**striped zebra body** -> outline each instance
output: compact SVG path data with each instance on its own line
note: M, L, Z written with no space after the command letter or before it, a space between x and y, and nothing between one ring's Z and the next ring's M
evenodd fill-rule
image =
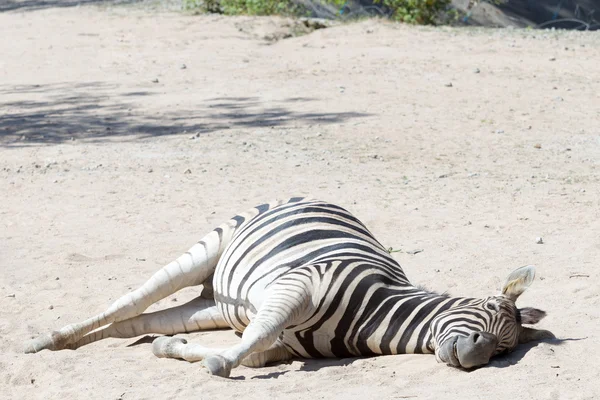
M202 362L209 373L228 377L231 369L241 364L255 367L295 357L311 358L413 353L434 353L438 362L468 368L486 364L493 355L514 349L519 342L554 337L550 332L521 326L536 323L546 315L543 311L531 308L517 309L514 302L534 279L534 269L530 266L519 268L509 275L499 295L478 299L439 295L411 285L400 266L357 218L339 206L318 200L293 198L285 201L260 205L234 217L211 232L187 252L158 271L141 287L118 299L103 313L36 339L26 345L26 353L77 347L109 337L132 337L147 333L172 334L229 327L242 334L242 343L228 349L213 349L191 344L180 338L161 337L152 344L155 355ZM142 313L153 303L185 287L204 285L201 296L186 304L151 313Z
M232 328L242 333L261 306L271 284L280 279L291 285L301 282L310 289L310 302L290 327L283 332L283 342L293 354L306 358L364 356L380 354L432 353L429 317L454 306L466 303L472 299L450 298L423 291L411 285L401 267L358 219L341 207L318 200L294 198L286 202L255 207L256 214L240 215L233 219L239 226L218 262L213 281L216 304L225 319Z

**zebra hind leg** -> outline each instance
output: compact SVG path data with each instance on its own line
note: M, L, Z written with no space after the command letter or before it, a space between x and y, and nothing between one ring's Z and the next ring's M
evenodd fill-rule
M25 353L34 353L45 349L52 350L59 350L67 348L72 344L76 343L89 333L108 324L123 321L140 315L151 305L183 288L204 283L212 276L221 253L230 240L233 233L235 221L229 221L210 233L183 255L159 270L139 288L119 298L105 311L82 322L68 325L48 335L41 336L28 342L25 346Z
M206 299L202 296L185 304L155 312L147 313L125 320L113 323L101 329L92 332L86 335L78 341L67 346L70 349L76 349L82 346L107 338L129 338L151 333L169 335L199 331L228 328L229 326L216 307L214 299Z

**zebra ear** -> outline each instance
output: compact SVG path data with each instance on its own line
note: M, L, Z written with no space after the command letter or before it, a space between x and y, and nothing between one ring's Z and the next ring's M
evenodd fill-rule
M521 267L512 272L507 278L502 289L502 294L514 302L531 284L535 277L535 267L531 265Z
M518 309L519 316L518 320L520 320L522 324L530 324L528 325L536 324L547 315L545 311L529 307L524 307L526 308Z

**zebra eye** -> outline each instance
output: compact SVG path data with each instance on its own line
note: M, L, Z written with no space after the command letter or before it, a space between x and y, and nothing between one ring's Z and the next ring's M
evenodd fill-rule
M492 311L498 311L497 305L493 303L492 304L491 302L486 304L486 308Z

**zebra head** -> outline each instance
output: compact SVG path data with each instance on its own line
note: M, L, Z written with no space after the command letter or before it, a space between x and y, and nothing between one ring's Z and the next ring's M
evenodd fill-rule
M431 325L431 332L437 361L446 363L452 366L466 368L471 368L487 364L492 356L505 352L510 352L520 343L555 337L550 331L538 330L522 326L536 324L546 315L545 311L529 307L520 309L516 307L515 302L533 281L535 276L535 270L533 266L526 266L517 269L510 274L504 284L500 295L493 296L483 299L466 299L454 307L437 315Z

